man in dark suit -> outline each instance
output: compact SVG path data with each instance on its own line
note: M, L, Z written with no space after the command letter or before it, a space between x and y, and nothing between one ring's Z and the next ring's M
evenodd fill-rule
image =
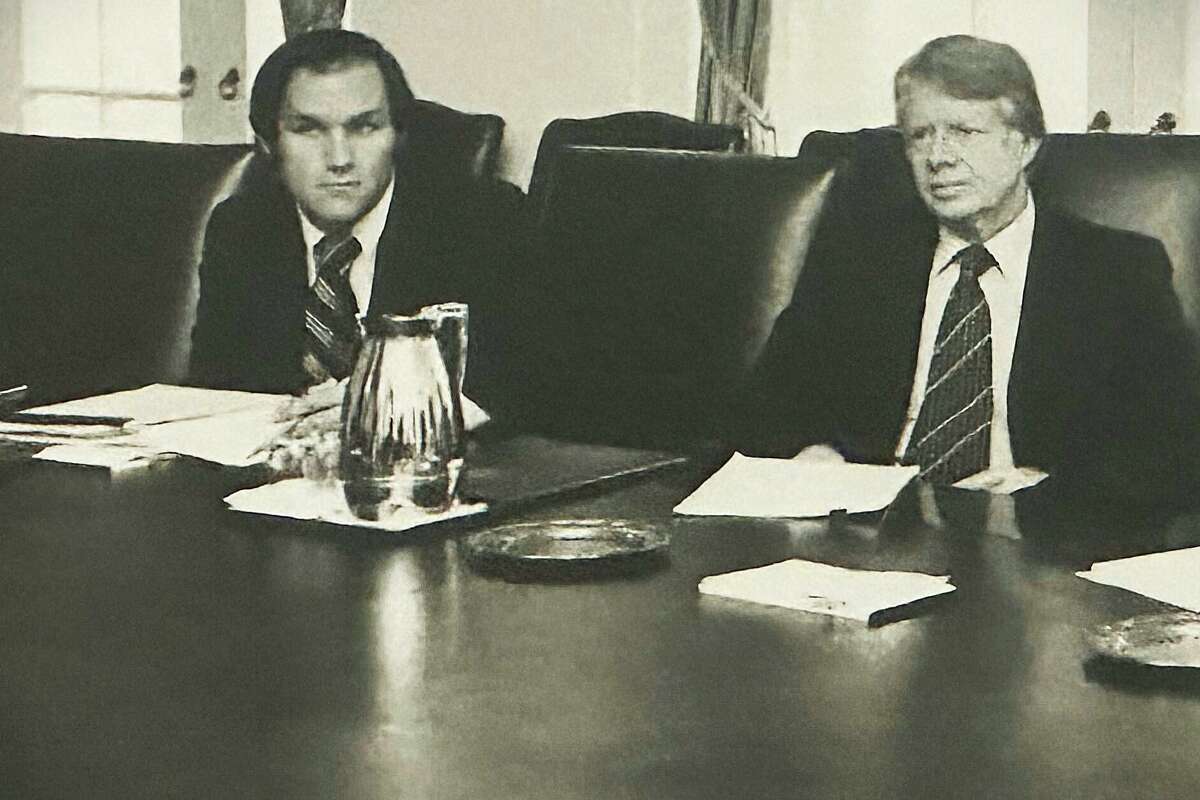
M249 116L265 166L252 171L242 188L214 210L206 231L190 369L192 382L209 387L290 393L348 374L361 336L360 319L367 313L410 313L427 304L460 300L472 306L468 381L478 387L492 366L477 345L494 336L488 325L494 322L495 275L507 258L515 214L514 190L509 187L436 173L408 151L406 130L414 100L399 64L381 45L360 33L322 29L290 39L269 57L256 77Z
M965 36L933 40L901 67L895 79L897 120L919 202L897 202L863 191L863 173L849 168L833 189L791 305L780 317L749 389L738 442L744 451L786 457L811 446L832 449L851 462L918 464L924 480L950 485L964 478L1028 467L1048 472L1061 483L1137 495L1143 499L1185 499L1193 490L1198 406L1191 343L1172 289L1168 257L1158 240L1096 225L1034 203L1025 179L1046 131L1033 79L1022 57L1012 47Z

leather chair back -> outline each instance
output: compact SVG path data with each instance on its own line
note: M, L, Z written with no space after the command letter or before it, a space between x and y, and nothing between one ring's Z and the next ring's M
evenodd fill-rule
M467 113L427 100L416 100L409 129L409 151L427 160L429 167L441 174L450 172L475 178L495 177L505 124L502 117L492 114L475 114Z
M184 377L195 295L195 271L208 212L237 165L247 157L249 146L181 145L0 135L0 240L6 244L0 275L0 383L29 383L35 398L57 399Z
M668 113L653 111L629 111L585 119L561 118L554 120L544 129L537 152L529 186L530 204L540 212L545 208L547 186L553 181L558 157L565 148L573 146L604 146L611 147L740 152L745 145L744 132L737 126L696 122Z
M810 169L796 159L658 150L578 147L563 151L541 225L536 229L537 265L530 305L535 308L530 362L542 365L543 426L571 435L667 443L713 433L726 393L740 381L764 344L775 318L790 298L811 230L832 175L828 169Z

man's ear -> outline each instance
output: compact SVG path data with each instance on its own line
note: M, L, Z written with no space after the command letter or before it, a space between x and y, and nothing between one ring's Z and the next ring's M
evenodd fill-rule
M1024 151L1022 157L1022 165L1023 169L1028 169L1035 159L1040 149L1043 140L1041 137L1029 136L1025 136Z

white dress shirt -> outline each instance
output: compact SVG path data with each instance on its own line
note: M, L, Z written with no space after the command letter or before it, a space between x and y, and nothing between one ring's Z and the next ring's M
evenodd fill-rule
M351 233L360 243L362 250L350 267L349 280L358 308L358 315L360 319L366 315L371 298L379 240L386 224L394 189L394 179L387 187L377 204L352 227ZM326 235L306 217L298 207L306 250L308 285L312 285L316 279L317 271L313 248Z
M993 408L990 436L990 470L1014 467L1008 421L1008 385L1017 336L1035 220L1033 197L1028 197L1024 210L1005 228L983 243L998 263L998 268L991 269L980 276L979 283L988 304L991 319ZM897 462L903 457L921 409L937 334L946 303L959 276L959 265L949 263L959 251L970 244L943 228L933 257L919 342L914 380L905 423L896 451Z

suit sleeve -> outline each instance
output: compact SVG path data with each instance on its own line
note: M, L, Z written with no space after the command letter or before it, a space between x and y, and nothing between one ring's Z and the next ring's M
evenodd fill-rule
M832 371L841 368L828 358L830 341L842 335L838 328L843 317L838 311L846 301L843 284L846 243L856 240L855 222L857 216L849 201L850 192L840 175L830 192L809 249L804 259L791 302L776 320L766 346L746 382L735 394L725 424L728 443L748 456L790 457L808 445L835 442L839 436L834 386L837 377Z
M1118 341L1123 344L1109 377L1111 402L1101 428L1094 429L1094 460L1088 458L1097 474L1087 476L1100 489L1149 503L1196 504L1200 486L1200 388L1197 383L1198 363L1194 338L1186 325L1172 284L1170 259L1158 240L1138 239L1138 248L1131 248L1128 263L1119 265L1119 274L1124 280L1118 296Z
M236 381L231 373L233 363L237 363L236 342L232 337L245 317L239 307L237 287L243 276L239 274L239 262L234 256L230 245L232 224L236 221L234 212L226 201L215 208L206 227L202 258L199 270L199 294L192 337L188 379L194 385L216 388L231 388Z

